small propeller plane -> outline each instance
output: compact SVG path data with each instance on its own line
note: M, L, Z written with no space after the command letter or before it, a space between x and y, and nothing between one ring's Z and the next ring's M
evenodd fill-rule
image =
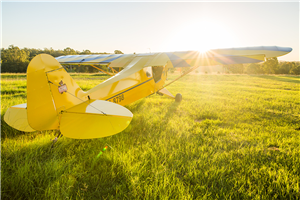
M109 136L123 131L130 123L133 115L128 109L123 106L155 93L158 93L174 99L179 102L182 98L180 94L173 96L165 87L168 69L180 67L191 67L188 71L179 77L180 78L200 66L236 64L241 63L255 63L264 61L266 58L282 56L292 51L292 48L287 47L267 46L236 48L210 50L204 53L196 51L132 54L90 55L74 55L62 56L55 58L46 54L42 54L38 55L31 60L27 69L27 103L13 106L8 109L5 114L4 119L8 125L18 130L27 132L49 130L58 130L65 136L70 138L81 139L97 138ZM114 71L118 68L123 70L88 91L83 91L65 70L62 65L90 65L96 68L97 65L106 65Z

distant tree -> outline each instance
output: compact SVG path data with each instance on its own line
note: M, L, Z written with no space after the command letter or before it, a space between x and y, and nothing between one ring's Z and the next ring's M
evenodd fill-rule
M295 64L294 62L280 62L278 65L278 67L275 73L278 74L289 74L290 70Z
M91 66L88 66L88 70L87 68L88 71L86 72L91 73L95 73L99 71L99 70Z
M44 48L43 53L45 53L51 55L52 55L54 51L53 48L47 49L49 48Z
M26 72L27 67L30 60L31 61L36 55L44 53L52 55L54 57L58 57L63 55L94 54L110 54L105 52L104 53L100 53L98 52L94 53L89 50L84 50L81 52L68 47L63 50L54 50L52 47L48 48L41 49L27 48L20 49L19 47L12 45L10 45L7 49L3 48L1 50L1 71L4 72ZM79 66L71 65L69 66L64 66L68 71L87 72L97 72L98 70L93 68L89 66ZM118 50L120 54L121 51Z
M33 49L26 48L22 49L25 50L29 55L29 60L30 60L37 55L42 53L42 50L40 49Z
M242 64L229 64L231 65L226 65L222 67L224 68L235 74L240 74L244 73L244 65Z
M89 50L84 50L79 54L84 55L88 55L93 53Z
M11 45L7 48L9 49L2 49L1 54L1 62L2 60L1 67L1 72L26 72L27 66L29 62L29 52L23 49L22 50L18 47L13 45Z
M66 55L73 55L80 54L78 53L73 49L69 47L65 48L63 51L65 56Z
M123 52L119 50L115 50L114 53L117 54L125 54Z
M58 57L64 55L64 51L60 50L55 50L51 55L54 57Z
M277 57L270 57L272 58L267 58L267 60L263 63L262 68L264 73L267 74L275 74L276 71L278 71L278 61Z
M78 73L86 73L88 70L88 66L86 65L82 65L78 66L77 64L77 66L73 65L73 70L77 72Z
M245 66L245 73L250 74L262 74L263 72L261 68L261 64L255 63L251 63Z
M289 73L293 75L300 75L300 64L296 65L295 63L290 70Z

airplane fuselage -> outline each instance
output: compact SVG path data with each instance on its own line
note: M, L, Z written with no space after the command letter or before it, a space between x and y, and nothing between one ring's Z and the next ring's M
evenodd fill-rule
M163 66L150 66L143 69L129 76L111 84L104 87L99 87L97 90L97 86L93 88L92 92L88 91L87 92L91 99L104 100L119 104L124 106L144 97L148 96L156 92L163 87L167 76L167 65Z

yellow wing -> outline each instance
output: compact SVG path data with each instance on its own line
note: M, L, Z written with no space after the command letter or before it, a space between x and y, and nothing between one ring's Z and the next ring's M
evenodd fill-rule
M292 51L292 48L287 47L269 46L259 46L257 47L243 47L239 48L217 49L213 49L203 53L196 51L170 52L155 53L137 54L124 54L102 55L74 55L57 57L56 59L62 64L101 65L107 65L111 67L118 67L125 68L133 60L139 57L147 58L147 62L140 66L140 68L151 66L163 66L169 63L169 67L185 67L198 66L213 65L228 64L251 63L261 62L265 60L265 58L278 57L286 54Z

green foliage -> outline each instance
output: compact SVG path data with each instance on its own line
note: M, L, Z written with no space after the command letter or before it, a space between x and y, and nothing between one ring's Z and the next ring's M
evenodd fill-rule
M117 54L125 54L123 52L119 50L115 50L114 53Z
M88 55L93 53L89 50L84 50L79 54Z
M38 49L30 48L32 49L26 48L21 49L15 46L11 45L7 49L1 48L1 72L5 72L22 73L26 72L27 67L32 58L39 54L45 53L53 56L54 57L58 57L64 55L78 55L101 54L107 54L106 52L102 53L94 53L89 50L84 50L81 52L68 47L63 50L55 50L51 48ZM287 74L298 75L300 74L299 70L300 62L278 62L277 57L273 58L269 58L266 62L262 63L240 64L224 65L223 70L226 74L230 73L237 74ZM98 71L98 70L90 66L65 66L69 72L88 73L94 73ZM198 67L203 68L202 71L206 73L206 74L210 72L210 65L205 67ZM123 54L123 52L119 50L115 50L114 53L117 54ZM187 70L187 68L184 68L183 72ZM173 71L170 72L173 73Z
M262 74L263 72L260 66L261 66L260 64L256 63L252 63L248 65L246 65L245 73L246 72L248 74Z
M74 51L76 50L69 48L71 47L68 47L63 50L65 56L66 55L77 55L81 53L78 51Z
M275 74L276 71L278 71L278 61L277 57L273 57L271 58L267 58L265 62L263 63L262 67L264 74Z
M243 74L244 72L244 65L242 64L229 64L231 65L226 65L223 67L227 70L225 71L229 71L234 74Z
M85 54L83 55L96 54L107 54L105 53L93 53L89 50L84 50L81 52L68 47L63 50L54 50L53 48L47 49L49 48L44 48L44 50L31 48L33 49L25 48L21 49L18 47L11 45L6 49L2 48L1 51L1 73L5 72L22 73L26 72L29 63L36 55L44 53L47 54L51 55L54 57L58 57L64 55L80 55ZM70 70L70 72L83 72L87 73L88 72L93 73L98 72L98 70L90 66L80 66L82 67L74 66L65 66L67 70Z
M300 63L298 62L288 62L282 61L284 62L278 62L277 58L271 58L266 61L267 62L261 63L257 63L245 64L245 73L250 74L287 74L298 75L300 74L299 69Z
M27 66L29 62L29 52L23 49L22 50L17 47L11 45L7 48L9 49L2 49L1 52L1 72L26 72Z
M183 96L183 101L179 104L163 96L153 95L126 106L135 116L127 129L120 133L109 137L87 140L77 140L63 137L55 144L55 148L51 149L51 140L57 135L57 131L38 131L31 133L23 133L8 126L3 120L3 116L8 107L26 102L26 74L1 74L1 85L2 96L1 113L1 199L300 199L300 174L299 167L300 163L299 134L300 112L299 101L299 76L285 76L211 75L188 75L166 88L173 94L180 92ZM97 74L73 74L71 75L85 91L97 85L108 76ZM109 147L101 156L96 157L105 146ZM174 80L178 75L169 75L169 81Z
M295 63L294 63L290 69L290 72L288 73L295 75L300 75L300 64L299 62L297 66Z

